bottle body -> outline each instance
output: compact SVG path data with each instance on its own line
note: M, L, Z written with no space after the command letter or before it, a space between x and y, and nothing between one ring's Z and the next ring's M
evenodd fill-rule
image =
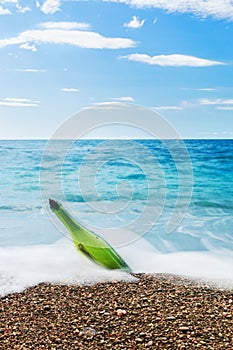
M109 269L121 269L126 271L130 271L129 267L126 263L120 256L105 240L95 233L88 230L75 221L73 217L65 210L61 204L55 201L50 200L50 206L52 210L64 225L69 232L75 245L76 249L98 264L103 266Z

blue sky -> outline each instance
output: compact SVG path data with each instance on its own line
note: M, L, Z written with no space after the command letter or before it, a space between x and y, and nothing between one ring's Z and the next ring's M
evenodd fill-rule
M233 138L233 0L203 0L136 0L106 1L10 0L0 0L0 117L1 123L0 138L49 138L63 121L83 108L101 102L126 102L138 104L156 111L170 121L182 138Z

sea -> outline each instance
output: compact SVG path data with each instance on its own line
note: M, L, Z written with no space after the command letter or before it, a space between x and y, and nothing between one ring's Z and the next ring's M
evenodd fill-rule
M135 278L123 271L109 271L97 265L76 251L68 232L57 222L48 205L49 197L60 201L79 223L106 239L123 258L135 273L164 273L181 275L204 281L220 288L233 288L233 140L81 140L75 141L59 140L55 141L39 140L1 140L0 145L1 170L0 175L0 296L21 291L28 287L44 282L55 283L87 284L103 281L111 281L121 279L129 282Z

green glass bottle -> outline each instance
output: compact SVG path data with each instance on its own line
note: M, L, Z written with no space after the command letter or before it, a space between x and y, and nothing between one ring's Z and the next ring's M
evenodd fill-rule
M49 199L50 208L53 212L60 220L64 225L71 235L73 241L77 250L81 252L96 263L106 268L111 269L121 269L130 273L131 269L115 250L102 238L98 235L88 230L75 221L73 217L66 211L60 203L52 199Z

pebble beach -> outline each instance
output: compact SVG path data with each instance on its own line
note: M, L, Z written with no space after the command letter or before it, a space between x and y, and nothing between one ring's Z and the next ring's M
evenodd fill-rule
M6 295L0 299L0 350L11 350L16 349L27 350L31 349L36 350L48 349L53 350L64 349L68 350L129 349L141 350L146 349L215 349L233 350L233 291L215 288L203 283L192 281L179 276L159 274L154 275L142 274L134 274L135 279L131 282L116 281L86 285L53 285L44 283L27 289L22 292Z

